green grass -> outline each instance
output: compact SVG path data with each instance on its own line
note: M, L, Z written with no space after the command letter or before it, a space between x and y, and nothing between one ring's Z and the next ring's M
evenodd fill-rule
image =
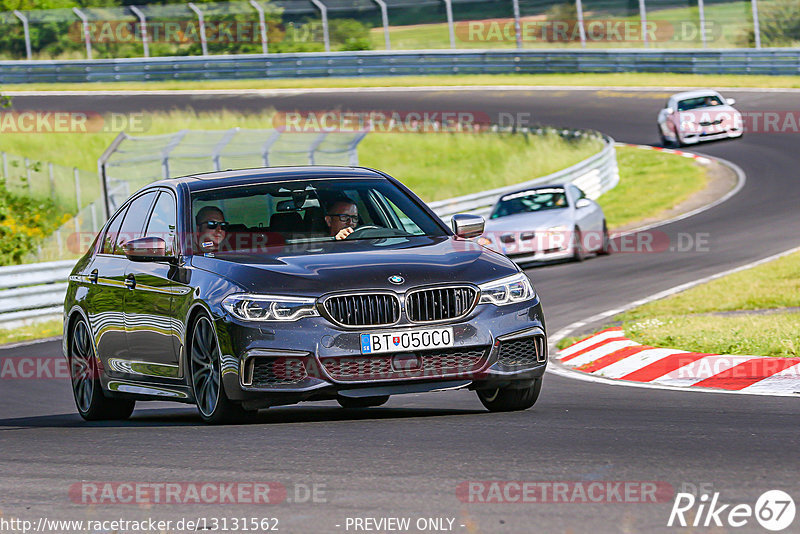
M620 174L620 182L617 187L601 196L598 201L604 211L610 230L651 217L658 217L661 213L674 207L705 187L707 183L707 172L706 168L689 159L670 154L631 147L618 147L617 157Z
M0 150L38 160L50 161L63 166L79 168L96 172L98 158L119 133L117 131L94 133L42 133L20 134L4 133L0 138ZM175 111L167 113L150 113L145 115L143 132L129 132L133 136L143 135L148 136L175 132L181 129L223 130L238 126L243 128L260 129L272 128L272 112L260 114L243 114L226 111L215 113L204 113L198 114L192 111Z
M678 348L686 351L720 354L772 356L777 357L800 357L800 313L777 313L766 315L723 316L674 315L625 323L624 328L628 337L648 346Z
M700 314L740 310L752 310L791 307L800 307L800 252L762 265L721 278L667 298L650 303L625 314L623 319L631 320L677 314Z
M603 147L597 139L567 142L557 135L530 136L486 133L476 134L404 134L373 134L366 137L359 148L360 164L370 167L379 168L398 178L422 198L427 201L439 200L518 183L549 174L572 165L598 152Z
M706 353L792 357L800 356L800 314L792 309L800 306L800 253L795 253L762 265L732 274L666 298L649 303L616 317L628 337L643 344ZM720 314L720 312L769 310L773 313ZM565 348L579 339L574 337L561 340L557 347Z
M33 84L16 84L2 86L5 91L118 91L233 90L249 90L377 87L474 86L508 85L513 86L535 86L650 87L663 88L667 87L696 88L719 87L800 88L800 76L734 75L704 75L665 73L576 73L562 74L429 75L382 77L343 77L229 80L73 83Z
M62 334L63 323L61 319L57 319L19 327L12 329L6 329L0 328L0 345L5 344L61 336Z
M367 136L359 147L360 164L386 171L400 179L427 201L431 201L521 182L565 168L586 158L602 149L598 140L569 142L554 134L544 136L450 133L417 134L413 133L374 133ZM4 134L0 139L0 149L31 158L39 158L67 166L90 170L95 169L97 159L114 138L116 133L91 134ZM244 115L231 112L214 113L174 112L149 114L147 135L163 134L185 128L210 130L231 128L237 126L244 128L271 128L271 112L258 115ZM95 188L94 197L100 193Z

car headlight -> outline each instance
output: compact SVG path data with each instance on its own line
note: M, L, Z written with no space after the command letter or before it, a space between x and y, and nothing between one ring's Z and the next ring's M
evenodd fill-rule
M522 302L531 299L535 297L535 291L530 281L524 273L520 273L491 282L478 285L481 292L479 303L484 303L493 304L499 306Z
M222 303L222 307L238 319L249 321L295 321L303 317L318 316L314 298L248 294L233 294L224 299Z

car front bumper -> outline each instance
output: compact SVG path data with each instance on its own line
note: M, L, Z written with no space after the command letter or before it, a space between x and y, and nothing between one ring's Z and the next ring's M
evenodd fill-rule
M250 408L293 403L303 400L320 400L344 396L355 397L388 395L457 388L479 389L501 387L528 382L542 376L547 363L547 344L544 316L538 297L524 303L499 307L488 304L479 305L465 319L443 324L416 324L402 323L386 328L341 329L320 316L284 323L246 323L227 316L217 318L216 323L223 359L223 382L228 399L242 402ZM406 368L396 366L396 353L361 355L360 334L426 328L453 327L453 347L413 352L419 365Z
M727 139L741 137L744 132L740 129L736 130L725 130L718 132L705 133L691 132L682 132L680 136L680 140L684 145L696 144L705 141L709 141Z

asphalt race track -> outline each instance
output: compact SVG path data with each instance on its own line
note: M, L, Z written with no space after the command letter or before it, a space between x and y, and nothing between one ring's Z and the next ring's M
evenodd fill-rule
M721 503L752 505L765 490L782 489L798 500L799 399L657 390L590 383L548 374L538 404L530 411L507 414L485 413L474 393L463 391L394 397L387 406L358 412L344 410L330 402L266 410L257 425L210 428L202 424L191 406L140 403L131 421L117 424L86 424L77 416L67 380L3 380L0 392L0 517L66 519L276 517L283 532L347 532L347 518L411 517L452 519L455 532L712 532L710 528L683 529L666 527L673 501L672 492L659 503L473 503L460 501L455 489L465 481L653 481L669 483L675 491L700 487L719 492ZM676 244L679 235L704 235L710 250L620 254L530 270L544 304L550 334L573 322L669 288L792 248L800 243L799 133L749 133L741 140L706 144L692 150L732 161L747 173L745 188L721 206L660 228ZM473 111L496 117L505 112L529 112L531 123L599 129L622 142L656 144L655 115L669 94L665 91L502 90L461 90L334 92L268 95L158 96L16 96L16 109L126 111L183 108L244 111L342 108L348 110ZM195 505L75 504L69 488L80 481L186 482L190 481L279 482L287 488L290 501L279 505ZM726 91L743 111L800 111L800 92ZM0 358L14 355L43 356L61 352L57 341L0 351ZM763 532L753 518L737 532ZM304 488L316 485L318 502L305 498Z

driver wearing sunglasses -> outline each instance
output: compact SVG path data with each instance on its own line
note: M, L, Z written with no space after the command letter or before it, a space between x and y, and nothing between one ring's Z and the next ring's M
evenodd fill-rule
M214 252L218 251L221 244L226 236L228 224L225 220L223 212L218 208L211 206L206 206L199 210L196 216L197 234L197 246L202 253Z
M329 235L333 237L337 240L343 240L352 233L360 221L356 204L351 200L347 198L342 198L334 201L328 205L327 214L324 219L329 229Z

